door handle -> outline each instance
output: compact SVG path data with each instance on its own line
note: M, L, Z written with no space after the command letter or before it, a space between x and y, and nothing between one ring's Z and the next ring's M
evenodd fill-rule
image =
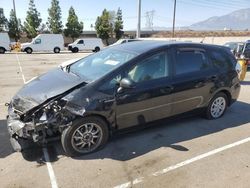
M218 77L217 75L214 75L210 77L211 82L212 81L216 81Z

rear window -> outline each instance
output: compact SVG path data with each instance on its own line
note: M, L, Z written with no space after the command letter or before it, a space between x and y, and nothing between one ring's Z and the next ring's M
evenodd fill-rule
M201 50L178 50L176 56L176 67L175 65L176 71L176 75L184 74L189 73L200 71L202 71L208 69L209 67L205 52Z
M216 66L215 67L222 69L227 70L232 68L234 63L234 59L230 54L225 52L222 50L212 50L211 53L211 59L212 63Z

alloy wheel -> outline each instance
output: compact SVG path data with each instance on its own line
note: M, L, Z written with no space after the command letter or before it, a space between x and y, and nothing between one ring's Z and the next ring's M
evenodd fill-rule
M74 149L79 152L81 153L85 153L90 152L94 150L99 146L103 136L102 130L100 126L94 123L85 123L77 128L74 132L71 139L71 143Z

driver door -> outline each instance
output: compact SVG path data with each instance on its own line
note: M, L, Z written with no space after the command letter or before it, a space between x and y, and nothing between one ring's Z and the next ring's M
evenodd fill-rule
M164 51L146 58L130 68L127 72L126 77L131 80L134 84L134 88L126 89L121 89L116 95L116 122L119 128L119 129L126 128L136 125L141 124L147 123L152 121L160 119L165 118L171 115L171 99L172 101L171 93L172 89L170 76L170 72L169 59L166 52Z

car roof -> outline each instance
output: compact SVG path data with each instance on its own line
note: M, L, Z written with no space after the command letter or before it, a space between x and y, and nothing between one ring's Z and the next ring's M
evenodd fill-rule
M121 45L116 45L109 48L111 48L124 51L130 51L139 54L145 53L152 50L161 48L166 47L172 46L173 45L182 46L182 45L186 47L186 46L195 47L203 47L205 46L215 48L226 48L223 46L215 45L199 43L186 42L172 41L163 41L149 40L145 40L143 41L137 41L130 43L125 43Z

